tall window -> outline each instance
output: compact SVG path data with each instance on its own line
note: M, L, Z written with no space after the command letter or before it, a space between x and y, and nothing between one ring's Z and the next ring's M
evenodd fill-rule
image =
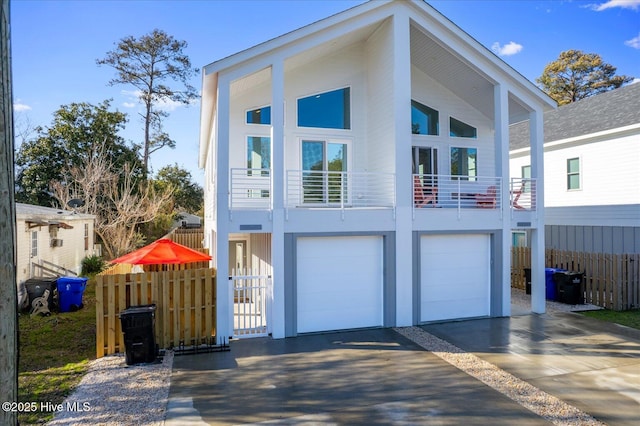
M303 98L297 100L297 113L298 111L297 123L299 127L327 128L336 129L351 129L350 116L350 87L345 88L318 94Z
M457 179L464 180L475 181L477 176L477 148L467 148L451 147L451 175L460 177Z
M412 99L411 104L411 112L412 134L433 135L439 135L439 113L438 111L420 103Z
M84 223L84 250L87 251L89 250L89 224Z
M266 106L264 107L247 111L246 116L246 124L254 124L271 125L271 106Z
M247 169L263 169L261 175L268 175L268 169L270 169L270 137L258 136L249 136L247 139Z
M567 190L573 190L580 189L580 165L579 158L572 158L567 160Z
M346 178L344 174L347 170L347 145L343 143L315 140L302 140L302 149L303 187L304 203L338 203L346 199Z
M31 234L31 257L37 257L38 255L38 232L36 231L32 231Z
M452 137L473 138L477 138L477 132L476 128L454 118L450 116L450 136Z

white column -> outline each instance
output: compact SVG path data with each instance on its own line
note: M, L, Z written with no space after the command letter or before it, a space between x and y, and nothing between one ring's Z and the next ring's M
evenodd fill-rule
M544 190L544 158L543 113L540 108L530 114L530 141L531 163L531 174L536 182L536 218L533 227L531 246L531 308L534 313L544 313L546 308L545 295L545 267Z
M413 324L413 266L414 256L412 242L412 230L411 129L410 109L411 93L410 19L403 9L394 15L393 30L393 52L389 52L393 62L393 80L388 83L394 85L393 113L395 118L395 151L396 197L397 203L396 218L396 326L409 326Z
M509 184L510 180L509 161L509 131L508 90L504 85L499 84L494 87L494 115L496 158L496 168L497 176L501 176L502 187L501 198L501 204L503 215L501 242L499 242L500 248L496 250L496 256L501 256L499 263L501 267L492 284L492 292L498 290L501 285L500 297L491 297L492 302L500 305L491 308L492 315L507 316L511 315L511 232Z
M229 130L230 88L231 81L228 76L222 75L218 78L217 119L217 151L216 155L217 163L215 168L216 178L216 193L215 206L217 213L216 255L217 281L217 323L216 327L218 343L220 343L222 338L227 338L233 334L233 308L230 289L228 263L229 209L229 141L230 134Z
M272 63L271 70L272 87L271 130L271 170L272 182L271 191L273 214L271 246L273 275L273 297L271 321L272 321L271 330L273 338L281 338L285 337L284 259L284 217L285 164L284 133L284 61L280 59Z

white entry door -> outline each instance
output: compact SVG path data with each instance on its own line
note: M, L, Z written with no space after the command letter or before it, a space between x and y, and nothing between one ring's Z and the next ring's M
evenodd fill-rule
M302 333L379 326L383 326L383 238L379 236L354 236L352 237L301 237L297 241L297 332Z
M421 237L420 310L420 318L421 322L488 316L490 312L490 236L485 234L475 234L471 235L437 235Z

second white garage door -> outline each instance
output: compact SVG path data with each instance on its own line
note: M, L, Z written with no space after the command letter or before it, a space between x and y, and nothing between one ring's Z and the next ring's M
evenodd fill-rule
M383 326L383 238L379 236L354 236L352 237L302 237L297 239L297 332L302 333L379 326Z
M490 236L483 234L471 235L438 235L421 237L420 310L420 318L421 322L475 317L488 316L490 311Z

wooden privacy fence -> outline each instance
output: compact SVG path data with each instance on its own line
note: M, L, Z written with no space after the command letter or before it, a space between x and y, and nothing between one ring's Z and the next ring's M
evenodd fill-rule
M194 249L199 249L203 247L204 231L200 228L196 229L192 229L176 228L167 234L164 238L168 238L177 243Z
M571 271L584 273L581 292L585 302L612 310L623 310L640 308L640 254L614 254L565 251L554 249L546 249L545 254L545 266L564 269ZM512 287L525 289L524 268L530 268L531 262L530 248L522 247L512 247L511 273Z
M197 345L209 342L216 333L216 278L215 269L203 268L184 270L152 272L133 274L96 275L96 341L97 357L125 351L124 340L119 317L119 313L128 307L142 305L155 304L155 339L160 348L173 348L182 345Z

